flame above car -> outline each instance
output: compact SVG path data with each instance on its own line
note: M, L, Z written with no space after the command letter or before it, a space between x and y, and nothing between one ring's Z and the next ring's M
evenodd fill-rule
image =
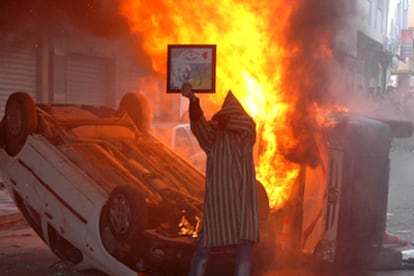
M217 105L221 103L230 88L256 121L258 129L256 170L258 178L265 186L270 198L270 206L278 208L283 205L298 174L299 168L298 163L315 163L315 154L310 138L312 130L318 126L316 119L317 111L326 104L329 93L329 71L332 67L334 34L338 26L347 15L343 5L347 1L313 0L303 0L290 2L278 0L256 1L245 1L225 0L218 2L205 1L182 2L158 0L154 1L122 0L118 9L128 20L131 32L141 39L143 49L151 58L153 69L162 76L166 76L166 50L168 44L217 44L217 78L216 93L208 99Z

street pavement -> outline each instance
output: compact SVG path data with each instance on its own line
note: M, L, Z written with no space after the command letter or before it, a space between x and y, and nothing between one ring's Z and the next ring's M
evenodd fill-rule
M3 185L4 184L0 184L0 227L13 224L19 223L23 223L24 219L16 206L8 192Z
M400 144L396 143L394 151L392 151L390 155L391 165L389 187L387 223L387 230L398 235L402 238L410 241L414 241L414 206L413 202L414 190L414 147L409 144Z

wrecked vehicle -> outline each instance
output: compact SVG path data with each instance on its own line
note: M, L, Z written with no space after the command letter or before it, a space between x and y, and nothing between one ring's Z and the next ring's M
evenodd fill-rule
M275 234L281 247L294 252L301 252L312 257L310 265L326 266L341 270L370 268L379 269L388 269L402 266L402 253L384 246L384 233L386 229L386 223L390 166L390 152L393 138L410 138L413 133L413 122L339 112L327 117L319 130L314 133L312 141L314 162L302 165L296 184L286 205L276 213L270 215L269 222L274 224ZM290 230L285 230L288 222Z
M204 175L153 136L135 119L134 110L130 112L121 103L117 111L108 107L74 105L36 104L26 92L15 92L9 96L1 126L1 136L0 163L5 185L20 210L30 225L57 256L73 265L73 269L97 269L111 275L135 275L141 271L150 274L184 275L188 269L199 227L204 189ZM125 100L131 106L139 99L128 93Z
M0 166L5 186L28 223L58 257L69 264L72 270L96 269L111 275L136 275L140 272L150 275L184 275L188 272L200 226L204 191L204 174L192 164L155 137L149 130L151 126L146 113L147 98L139 93L129 93L123 96L117 110L103 106L60 104L36 104L29 94L16 91L9 96L0 128ZM267 194L262 184L257 180L259 203L259 219L265 220L269 210Z

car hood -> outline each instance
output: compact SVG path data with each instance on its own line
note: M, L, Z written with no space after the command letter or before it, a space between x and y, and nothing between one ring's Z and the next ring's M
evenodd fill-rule
M190 164L173 154L162 144L156 141L150 140L140 139L140 141L132 140L118 142L99 140L101 141L77 141L63 144L58 148L86 174L90 177L105 191L109 194L115 187L124 184L136 186L148 200L160 201L166 195L172 194L164 192L173 190L175 196L180 194L184 197L192 198L196 202L201 201L203 196L204 178L202 174L192 168Z

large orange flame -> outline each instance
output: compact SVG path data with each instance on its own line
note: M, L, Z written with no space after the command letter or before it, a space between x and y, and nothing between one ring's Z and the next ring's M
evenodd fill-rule
M268 193L271 207L280 208L288 197L299 171L298 163L291 162L286 158L292 150L300 146L303 141L303 135L292 127L292 121L305 120L294 113L308 114L310 122L314 107L305 103L304 110L297 110L299 102L310 98L302 96L304 91L308 92L313 80L308 71L314 69L310 63L299 66L302 58L306 55L323 62L329 60L331 56L328 33L318 30L318 37L313 37L309 44L315 46L314 53L304 53L303 45L295 42L295 34L292 30L298 22L291 19L296 12L316 10L321 8L315 7L312 1L301 0L292 2L279 0L258 1L244 0L228 0L214 1L210 0L190 1L156 0L121 0L120 11L128 20L132 33L141 37L143 50L151 57L153 69L164 77L166 76L167 44L217 44L216 92L210 99L217 104L221 103L230 88L257 123L258 135L257 145L259 156L256 162L257 177L264 185ZM302 6L307 2L311 7Z

